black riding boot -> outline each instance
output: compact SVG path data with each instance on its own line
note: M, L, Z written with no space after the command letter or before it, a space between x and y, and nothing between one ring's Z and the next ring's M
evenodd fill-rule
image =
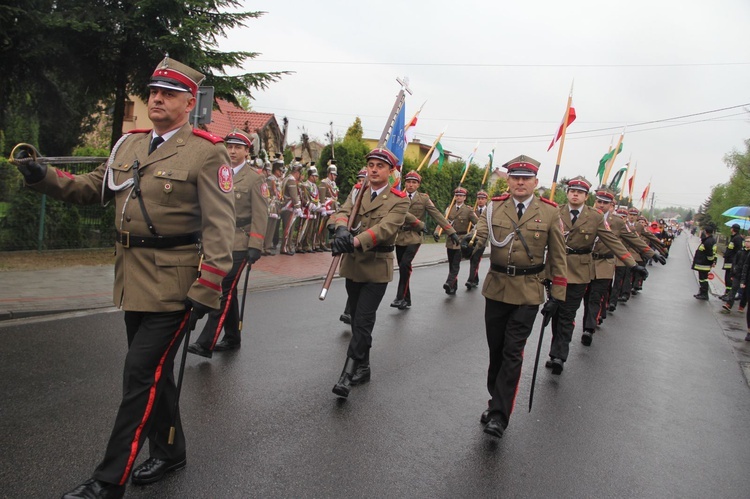
M349 357L348 356L345 365L341 374L340 378L332 390L332 392L340 397L347 398L351 389L352 376L356 368L356 360Z

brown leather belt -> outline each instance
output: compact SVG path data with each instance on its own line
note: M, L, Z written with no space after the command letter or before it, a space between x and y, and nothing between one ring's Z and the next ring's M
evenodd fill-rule
M169 236L147 236L133 235L126 231L117 231L115 240L126 248L135 247L161 249L171 248L181 246L197 243L200 241L200 232L188 234Z

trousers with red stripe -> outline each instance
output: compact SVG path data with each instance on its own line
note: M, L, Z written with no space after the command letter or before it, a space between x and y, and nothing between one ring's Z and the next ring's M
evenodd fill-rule
M233 264L231 269L222 280L222 292L219 310L208 313L208 319L196 342L206 349L213 350L223 328L225 332L225 340L232 344L239 344L241 340L239 325L239 314L238 285L247 261L247 251L232 251Z
M499 419L504 429L507 427L514 405L523 362L523 354L526 342L530 334L539 309L539 305L513 305L486 298L485 316L486 336L489 349L489 365L487 379L487 388L491 398L488 405L490 419Z
M415 256L421 245L422 244L411 244L405 246L395 245L396 253L399 270L399 279L396 298L398 300L404 300L411 305L411 296L409 283L412 272L412 263Z
M589 283L568 283L566 289L566 299L559 306L551 321L552 338L549 356L566 361L569 353L569 347L575 327L575 318Z
M179 348L189 314L183 311L173 312L138 312L126 311L125 318L128 346L123 375L123 395L104 457L94 473L94 478L108 483L125 484L130 476L137 454L148 437L150 457L171 461L181 460L185 455L186 446L178 409L175 415L175 405L177 394L174 376L174 359ZM170 427L175 420L175 437L172 446L167 443Z

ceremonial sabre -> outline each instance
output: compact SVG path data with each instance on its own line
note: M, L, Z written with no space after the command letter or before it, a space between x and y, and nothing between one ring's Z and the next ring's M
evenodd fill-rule
M529 412L531 412L533 401L534 391L537 374L538 367L542 345L543 339L544 331L551 319L551 313L549 317L545 315L543 319L538 342L533 371L530 391L529 408ZM549 285L547 287L547 294L549 299L551 291Z

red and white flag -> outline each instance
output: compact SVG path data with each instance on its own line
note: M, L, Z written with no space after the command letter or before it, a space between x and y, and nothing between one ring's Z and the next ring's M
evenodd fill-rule
M560 125L556 135L552 140L549 146L547 151L549 151L562 136L564 127L565 117L563 117ZM576 119L576 115L575 108L571 105L568 115L567 124L565 127L566 128Z

